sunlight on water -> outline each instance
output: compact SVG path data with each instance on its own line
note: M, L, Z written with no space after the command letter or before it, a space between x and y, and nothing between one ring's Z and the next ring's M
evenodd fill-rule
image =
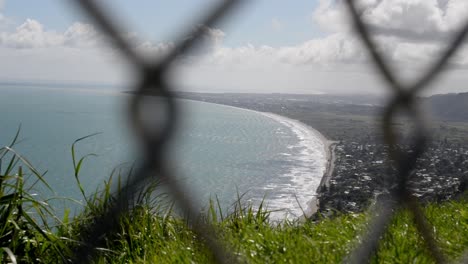
M307 209L307 203L314 195L325 167L325 151L321 138L307 127L295 121L270 114L261 114L257 112L219 105L184 100L180 102L183 107L182 124L173 142L172 165L182 183L195 189L194 194L202 205L206 205L209 198L217 196L227 211L239 194L245 194L244 201L257 204L264 198L270 210L283 210L273 214L272 218L294 217L301 216L302 208ZM15 148L25 156L41 171L47 170L46 178L54 190L56 196L65 196L77 199L81 198L73 176L70 148L75 139L97 132L103 133L80 143L77 148L80 155L94 153L99 156L87 160L80 176L88 193L94 192L117 164L134 161L131 133L128 129L124 111L128 96L121 93L78 91L66 91L16 87L1 87L4 96L0 97L0 111L3 115L0 130L0 145L7 144L21 123L21 143Z

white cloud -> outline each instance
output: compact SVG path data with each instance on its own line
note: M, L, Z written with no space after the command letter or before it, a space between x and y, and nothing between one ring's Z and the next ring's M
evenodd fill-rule
M468 6L468 2L464 0L385 0L373 4L363 5L363 17L366 22L377 30L381 30L386 35L393 34L407 40L417 40L422 38L424 41L443 40L451 33L458 31L459 27L467 22Z
M127 68L125 63L110 55L110 53L100 49L79 49L64 47L47 47L31 49L14 49L6 47L0 47L0 57L2 58L0 64L0 79L5 80L32 80L75 81L105 83L130 83L133 72Z
M177 87L194 87L198 90L224 92L228 91L249 92L281 92L304 93L331 92L345 92L342 87L347 87L361 92L372 88L376 83L376 78L367 73L362 65L356 67L356 63L363 63L366 59L363 51L359 47L358 41L345 34L336 33L324 38L316 39L294 46L279 47L246 45L236 48L220 46L211 53L201 56L189 63L177 64L173 79ZM367 81L363 83L357 76L365 76ZM339 73L340 77L336 78Z
M39 21L32 19L28 19L11 31L0 32L0 55L2 59L0 63L0 79L15 80L44 80L102 82L121 82L128 83L128 76L133 75L118 58L114 50L103 48L102 38L94 29L92 25L76 22L62 32L46 29Z
M222 87L224 91L314 92L337 92L347 87L355 91L381 90L374 70L370 66L367 52L351 29L342 1L320 0L313 16L314 20L326 31L327 35L289 46L275 47L265 45L255 46L250 44L234 47L227 47L224 42L226 35L221 29L204 28L204 34L200 42L200 48L176 64L177 75L173 80L182 87L190 86L213 91ZM75 78L86 80L119 79L112 73L115 65L119 68L123 63L115 58L116 51L102 48L102 37L91 25L76 22L63 32L57 32L46 28L36 20L28 19L11 32L0 33L0 52L3 61L0 66L0 72L4 76L59 76L64 79ZM413 74L417 74L421 66L436 58L443 46L441 41L436 39L452 32L465 18L468 13L468 0L360 0L359 4L366 22L374 27L373 35L380 49L392 63L395 69ZM174 43L157 43L141 38L135 33L129 33L125 36L143 56L157 58L166 54L174 48ZM463 49L452 62L454 66L461 68L468 66L468 49ZM279 29L283 26L280 20L272 20L272 27Z
M91 46L95 44L97 40L97 34L91 25L81 23L77 22L70 26L65 32L61 33L50 30L45 30L43 25L39 22L33 19L27 19L24 23L17 27L14 32L4 32L0 33L0 45L4 47L24 49L67 46L72 47Z
M98 35L92 25L88 24L84 24L79 22L76 22L66 30L63 34L64 41L63 44L67 46L73 46L77 47L84 46L95 46L99 40Z
M319 25L323 30L330 32L347 32L351 29L348 15L347 11L344 5L335 3L335 1L331 0L319 0L319 3L317 7L314 11L312 17L313 21Z
M405 30L409 30L419 34L427 32L440 32L444 26L443 19L442 10L440 9L436 0L393 0L391 1L383 1L374 6L368 6L364 7L364 18L369 24L384 28L398 29Z
M374 28L374 33L379 33L385 35L395 35L404 39L412 39L423 38L426 40L446 37L446 34L456 31L461 25L467 21L468 7L468 1L462 0L361 0L357 2L358 8L362 14L363 20L370 26ZM313 18L323 30L335 32L349 32L351 29L349 21L348 11L343 1L324 0L320 0L317 8L313 14Z
M205 26L201 26L203 31L203 34L198 42L197 48L190 54L193 55L198 55L209 54L213 52L217 49L221 47L222 47L224 39L226 34L221 30L220 29L210 28Z
M43 27L38 21L31 19L27 19L25 22L16 28L15 32L11 33L2 33L0 36L0 40L1 44L8 47L17 48L38 48L50 46L55 46L63 42L63 37L55 32L49 31L48 32L44 31Z
M445 44L462 25L468 21L468 1L464 0L361 0L356 2L365 22L372 29L371 33L379 48L386 57L392 61L394 68L414 67L419 68L433 61L439 55ZM320 0L319 4L313 15L314 20L320 25L323 30L337 34L345 34L349 37L348 42L352 42L353 34L347 8L344 1ZM453 61L459 66L468 61L468 55L467 51L461 51ZM359 51L364 49L358 46Z
M151 55L155 58L153 59L159 58L165 55L175 48L173 47L175 47L174 43L154 43L150 41L143 41L136 44L136 49L141 53L139 54L147 55Z
M217 47L220 47L223 43L224 39L226 35L222 30L205 27L205 38L207 42L208 43L204 44L215 48Z
M220 67L235 67L264 68L271 64L279 64L295 66L306 65L311 65L328 67L332 65L353 63L357 63L365 61L365 55L355 38L351 37L347 34L336 33L326 37L312 40L293 46L273 47L265 45L257 46L250 44L238 47L227 47L222 45L218 45L209 52L197 57L195 61L198 63L216 65Z

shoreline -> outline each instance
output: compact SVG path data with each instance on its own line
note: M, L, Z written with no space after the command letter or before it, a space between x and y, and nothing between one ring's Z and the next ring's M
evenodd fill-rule
M322 178L318 191L322 186L329 187L329 182L332 177L336 159L335 149L336 145L339 142L335 141L328 140L327 160L328 160L326 169Z
M253 111L275 120L272 116L292 122L298 124L303 127L307 128L313 134L323 143L325 156L325 168L322 176L320 182L315 190L315 194L313 196L310 200L306 202L306 208L300 208L304 210L302 215L296 218L302 221L309 218L317 212L319 208L320 202L318 198L318 194L322 186L329 186L329 182L332 176L333 171L335 164L336 156L334 150L337 142L330 140L317 130L309 125L298 120L287 117L273 113L269 112L264 112L256 111L248 109L248 110Z
M325 158L325 164L322 176L318 185L314 192L312 199L305 202L305 204L299 204L303 213L299 216L294 217L301 221L308 218L317 212L319 207L319 203L318 194L320 189L324 186L328 186L332 175L335 163L336 156L334 150L337 142L328 139L320 132L311 126L305 123L298 120L274 113L268 112L263 112L245 108L222 104L190 99L182 99L185 100L214 104L222 106L256 113L269 118L279 123L283 123L279 120L284 120L290 123L295 124L306 129L317 137L322 143L324 148ZM305 208L301 207L305 205ZM290 126L289 128L293 130ZM295 133L294 131L291 132Z
M327 159L327 164L326 169L319 185L316 191L315 210L311 211L311 214L307 215L305 215L306 218L310 218L313 215L318 212L318 210L320 207L320 200L318 196L319 196L320 190L324 187L329 188L329 183L332 177L335 165L336 159L335 147L338 142L336 141L329 140L328 142Z

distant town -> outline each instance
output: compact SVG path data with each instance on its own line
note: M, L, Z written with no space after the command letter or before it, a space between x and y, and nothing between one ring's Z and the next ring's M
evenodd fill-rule
M277 114L298 120L316 129L333 141L334 159L334 168L326 181L317 189L319 200L319 212L329 215L339 212L359 212L365 210L378 196L388 193L395 184L396 170L389 159L387 146L383 143L379 117L383 109L383 98L374 96L338 95L253 94L179 93L180 98L221 104ZM466 191L468 182L468 114L467 93L456 96L452 95L421 98L421 103L427 107L433 118L430 123L431 141L425 152L417 161L416 168L410 175L409 183L412 194L422 202L438 202L454 198ZM411 120L403 116L394 123L404 140L412 129ZM454 114L448 114L453 106L460 109L460 105L464 106ZM402 150L411 151L402 143Z

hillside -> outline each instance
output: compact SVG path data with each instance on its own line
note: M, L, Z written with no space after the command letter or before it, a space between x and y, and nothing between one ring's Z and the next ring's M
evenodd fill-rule
M468 93L456 93L451 94L445 94L435 95L428 97L423 100L427 103L431 110L432 114L436 119L444 121L468 121Z

